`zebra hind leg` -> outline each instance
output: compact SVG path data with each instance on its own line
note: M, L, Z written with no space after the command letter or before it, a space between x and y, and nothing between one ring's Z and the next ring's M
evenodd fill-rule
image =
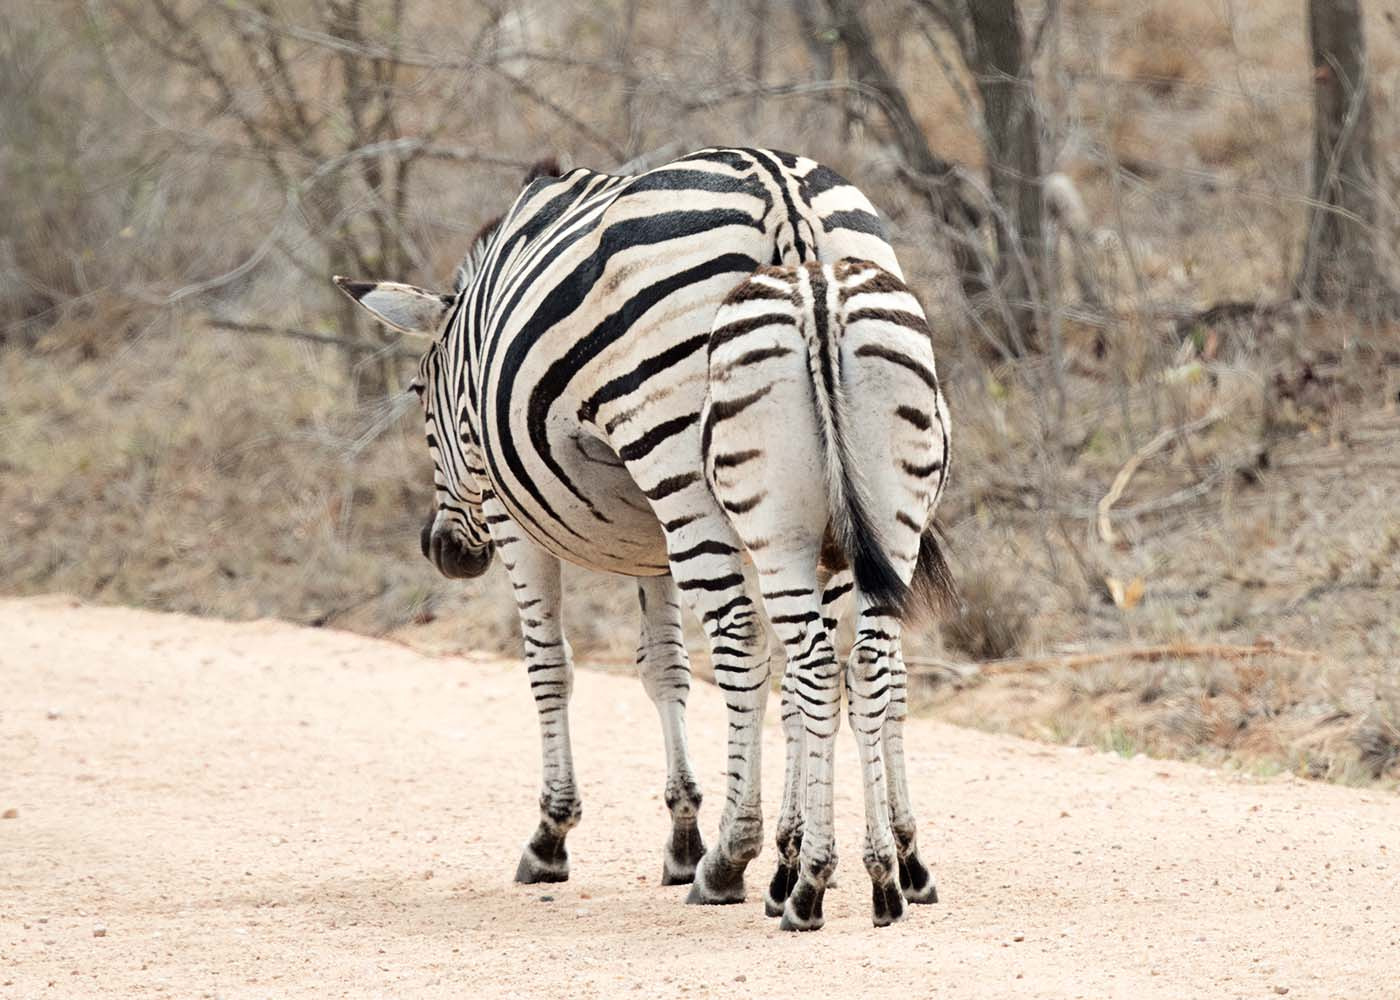
M891 677L900 636L898 619L883 608L871 605L862 596L859 602L856 639L847 664L847 690L849 719L861 761L866 813L866 832L863 859L872 882L874 925L882 927L903 918L905 902L898 879L899 857L890 818L885 755L885 728L890 706Z
M782 700L781 709L786 748L784 792L777 822L776 839L778 858L776 870L765 895L765 913L771 917L782 917L785 902L797 882L803 830L803 759L805 744L803 736L802 715L796 692L796 670L785 670L781 687Z
M565 844L566 835L581 819L581 803L574 774L569 731L568 705L572 690L573 672L571 653L560 622L561 587L559 561L525 539L506 536L511 527L503 524L496 546L509 574L521 618L526 668L536 705L542 739L543 759L539 825L525 846L515 874L515 882L527 884L563 882L569 878L569 859Z
M786 670L782 682L782 717L787 753L784 796L777 826L778 865L765 898L765 911L769 917L782 917L785 902L797 882L803 831L804 768L805 746L802 712L797 696L797 671ZM839 623L844 600L853 588L850 570L842 570L829 578L822 591L822 620L828 634L833 636Z
M885 762L888 781L890 818L898 854L899 879L906 901L916 904L930 904L938 902L938 893L930 870L920 857L916 842L916 824L910 796L904 756L903 726L907 715L907 672L900 649L896 643L890 680L890 704L884 727Z
M834 742L840 719L840 667L821 615L817 587L787 586L791 581L776 575L773 590L767 592L766 603L774 629L783 640L788 654L788 671L795 671L804 734L804 823L797 879L784 905L781 927L785 930L816 930L824 924L823 897L837 863L834 835L833 770Z
M702 798L687 749L685 713L691 673L684 640L678 590L671 576L640 579L638 592L643 621L637 663L644 687L660 715L668 769L664 798L672 818L672 830L665 846L661 884L672 885L691 883L705 847L698 827L698 813Z

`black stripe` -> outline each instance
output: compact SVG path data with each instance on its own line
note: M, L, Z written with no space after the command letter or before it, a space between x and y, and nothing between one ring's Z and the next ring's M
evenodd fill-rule
M579 412L580 420L593 421L600 407L638 390L650 378L667 370L695 352L709 340L709 333L701 333L646 359L634 369L607 382L584 403Z
M790 355L794 353L791 349L784 347L770 347L752 350L745 353L725 366L723 371L727 372L732 369L758 363L775 358Z
M856 350L856 355L863 357L876 357L907 369L917 375L930 389L937 390L937 380L933 372L919 362L905 355L878 344L866 344Z
M882 220L876 215L864 210L857 209L833 212L822 219L823 227L828 233L837 228L861 232L874 236L888 242L888 234Z
M943 464L941 461L934 461L926 465L917 465L901 459L900 464L903 471L908 474L917 478L926 478L941 469Z
M763 455L764 451L757 449L750 449L742 451L720 454L713 459L715 469L737 467Z
M712 592L719 591L743 585L743 573L737 573L715 578L700 578L678 582L679 589L684 591L701 590Z
M926 321L923 317L907 311L876 308L871 307L855 309L849 312L846 317L847 324L860 320L875 320L905 327L926 335L931 335Z
M673 494L696 482L699 478L699 474L694 472L688 472L665 478L644 493L649 500L657 501Z
M638 438L619 449L618 453L624 462L631 462L644 457L666 440L684 431L699 419L699 413L690 413L662 422Z
M895 411L896 415L921 431L927 431L932 425L931 419L926 413L912 407L901 405Z
M796 318L790 314L780 313L768 313L734 321L714 329L710 334L709 349L710 354L727 342L762 328L773 325L781 325L796 326Z
M670 558L672 562L683 562L704 555L727 555L736 553L738 549L728 544L717 540L709 539L698 543L690 548L671 554Z
M736 514L746 513L756 507L767 495L767 491L761 491L757 494L740 501L723 501L722 506L731 513Z

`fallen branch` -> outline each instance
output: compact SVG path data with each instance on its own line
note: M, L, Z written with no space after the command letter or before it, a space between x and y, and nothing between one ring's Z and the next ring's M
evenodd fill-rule
M1094 652L1043 657L997 660L981 664L955 665L942 660L907 657L906 664L919 667L928 666L933 669L911 671L915 676L944 675L951 672L967 676L993 676L1023 673L1039 673L1057 669L1075 670L1117 661L1157 662L1165 659L1213 658L1235 661L1261 656L1280 656L1316 660L1322 658L1316 652L1278 645L1264 639L1251 645L1239 645L1212 643L1174 643L1143 647L1130 647Z
M1225 416L1227 411L1221 407L1216 407L1203 416L1185 424L1162 431L1132 455L1117 474L1109 490L1097 504L1097 527L1099 536L1105 544L1113 544L1114 538L1110 516L1111 508L1121 497L1134 474L1144 461L1179 437L1201 430Z

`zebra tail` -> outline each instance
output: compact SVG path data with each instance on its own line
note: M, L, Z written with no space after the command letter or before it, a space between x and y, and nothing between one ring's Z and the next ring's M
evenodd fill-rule
M811 325L807 327L808 359L811 367L818 421L822 428L824 467L832 535L849 562L858 588L873 604L889 608L902 620L912 608L916 592L900 576L890 559L879 531L871 515L868 495L846 428L847 401L841 371L840 330L830 314L826 295L827 285L819 268L811 268Z
M941 532L935 524L929 524L920 539L920 548L911 585L911 599L905 606L902 619L906 624L925 619L943 619L957 615L962 609L962 600L958 593L955 579L945 557L940 539Z

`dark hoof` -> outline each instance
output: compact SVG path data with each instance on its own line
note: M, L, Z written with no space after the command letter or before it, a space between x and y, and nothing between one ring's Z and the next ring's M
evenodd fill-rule
M694 880L697 867L704 854L704 844L697 826L692 825L686 828L674 830L671 838L668 842L663 863L662 885L691 884Z
M932 904L938 902L937 890L932 876L915 851L911 850L906 857L899 859L899 882L907 902L915 904Z
M555 883L567 881L569 874L569 861L563 837L542 823L525 847L515 875L515 881L522 884Z
M785 902L780 928L786 931L813 931L823 927L824 921L822 906L824 887L819 887L804 879L800 879Z
M767 916L776 918L783 915L785 902L793 890L798 880L799 868L796 864L779 863L765 895L765 912Z
M741 903L745 900L744 869L746 865L727 860L716 849L703 854L696 871L693 885L686 902L693 905L717 905Z
M569 876L568 857L561 850L560 855L547 861L537 856L533 849L527 846L522 855L515 874L515 882L525 884L558 883L567 881Z
M873 884L873 918L874 926L879 927L887 926L903 918L905 914L905 901L899 887L893 880L880 884Z

